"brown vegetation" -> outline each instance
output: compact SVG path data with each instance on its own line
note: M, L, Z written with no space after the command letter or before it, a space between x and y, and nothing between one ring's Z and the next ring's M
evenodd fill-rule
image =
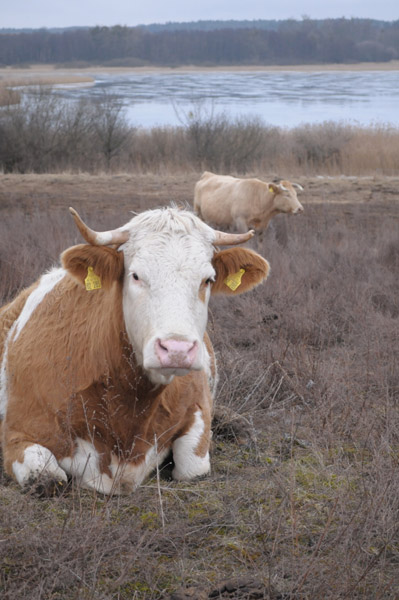
M0 171L7 173L86 172L90 173L107 172L161 173L197 171L206 169L219 173L276 173L283 178L305 175L363 175L373 173L396 175L399 171L399 129L388 125L365 128L332 122L286 129L266 125L258 119L249 117L233 119L224 114L214 114L212 106L197 104L186 114L179 114L181 127L158 127L147 130L128 125L122 106L115 98L106 94L96 102L66 103L45 88L40 88L26 101L16 106L12 97L8 96L7 104L0 112Z
M21 99L21 94L14 88L29 87L27 86L38 87L58 85L89 84L94 83L94 77L85 75L77 75L73 73L61 73L53 72L48 74L44 71L41 73L30 73L28 70L23 73L14 70L10 71L7 69L0 69L0 107L19 103Z
M210 332L218 354L220 378L212 458L212 475L204 479L184 484L168 481L168 467L128 498L105 498L72 485L61 497L42 500L23 494L4 474L0 474L0 562L0 588L3 599L66 599L262 598L294 600L337 599L397 599L399 594L399 411L399 308L398 178L299 178L306 191L300 196L306 211L298 218L277 217L264 236L262 253L271 263L271 274L265 286L231 302L228 298L214 298L210 312ZM129 210L140 210L176 201L190 201L199 172L176 175L49 175L0 175L0 295L4 302L22 286L31 283L68 246L79 241L66 207L72 204L96 227L113 227L127 220Z

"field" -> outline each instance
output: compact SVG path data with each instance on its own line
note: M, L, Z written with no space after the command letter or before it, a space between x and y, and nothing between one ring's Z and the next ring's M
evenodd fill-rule
M209 329L217 353L220 376L212 451L212 475L183 485L169 480L167 465L131 496L106 498L93 492L80 490L73 484L62 496L42 500L22 491L0 471L0 591L4 600L62 600L203 599L212 598L290 600L398 600L399 594L399 177L296 177L304 189L300 197L306 211L299 217L276 216L261 243L251 242L271 263L271 274L265 285L242 297L211 299ZM0 174L0 301L5 302L53 263L64 248L81 241L66 208L74 206L94 229L108 228L127 222L131 212L175 202L184 205L191 202L197 171L176 174L40 175Z

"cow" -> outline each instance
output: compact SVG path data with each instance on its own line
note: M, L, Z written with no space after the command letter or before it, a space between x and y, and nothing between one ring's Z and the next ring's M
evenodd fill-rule
M171 476L176 480L187 480L209 473L212 405L217 375L214 351L206 330L208 302L211 294L237 295L253 288L265 280L269 272L269 263L258 254L239 245L250 239L255 233L229 234L213 229L189 211L172 206L143 212L115 230L97 232L89 228L74 209L70 209L79 230L87 243L70 247L61 254L61 267L54 267L0 310L0 410L2 422L2 445L5 471L22 486L47 495L64 489L69 477L76 480L80 486L106 494L131 493L172 452L174 467Z
M279 213L298 214L303 211L303 205L299 202L295 189L304 190L299 184L284 180L279 183L267 183L255 178L247 179L241 179L230 176L218 175L205 171L195 186L194 197L194 212L202 219L208 223L224 227L231 227L239 231L246 231L249 227L260 233L266 229L271 219Z

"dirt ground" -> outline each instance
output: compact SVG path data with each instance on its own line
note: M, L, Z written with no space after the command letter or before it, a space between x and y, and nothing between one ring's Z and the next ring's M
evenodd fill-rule
M173 202L184 205L192 205L194 186L201 174L193 173L175 175L161 174L135 174L95 175L83 174L25 175L0 175L0 210L9 214L15 211L30 213L34 211L62 211L71 206L92 216L101 215L124 222L129 216L129 211L139 211L165 205ZM321 210L327 206L332 213L342 214L342 204L348 205L343 209L346 214L350 214L354 207L361 205L367 214L384 215L398 218L397 207L399 200L399 177L372 176L368 177L327 177L319 176L294 178L305 188L300 197L304 205L311 205L314 210ZM267 181L267 174L252 174L255 176Z

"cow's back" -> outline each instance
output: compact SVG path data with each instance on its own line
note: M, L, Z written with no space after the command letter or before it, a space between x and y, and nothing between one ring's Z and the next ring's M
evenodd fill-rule
M257 179L241 179L230 176L214 175L206 171L196 185L195 196L195 204L200 208L196 210L205 221L214 223L220 226L232 226L237 224L237 220L241 219L245 222L249 220L254 211L259 212L261 209L261 200L264 193L264 183Z
M242 195L242 190L240 184L242 180L229 176L216 175L206 171L196 185L195 192L194 207L196 211L205 221L214 223L218 225L223 225L228 226L232 225L232 218L231 216L232 208L236 202L239 202Z

